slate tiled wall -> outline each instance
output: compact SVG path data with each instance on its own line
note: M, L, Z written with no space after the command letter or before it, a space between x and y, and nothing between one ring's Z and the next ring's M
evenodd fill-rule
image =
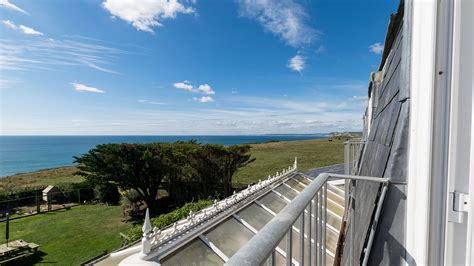
M388 33L396 36L390 46L390 52L384 61L382 82L378 84L372 83L371 88L373 92L374 101L371 127L364 150L362 154L358 171L358 175L381 177L390 177L395 184L390 185L384 204L374 241L369 262L373 265L397 265L402 264L410 254L406 254L404 247L405 235L405 215L406 179L408 148L409 110L410 102L404 80L406 71L402 70L402 57L404 46L402 24L395 21ZM354 234L354 259L350 257L350 248L347 244L342 253L342 265L349 265L349 260L353 259L354 265L360 264L362 258L364 246L367 240L369 228L373 219L374 211L380 191L380 185L376 183L358 181L353 187L355 198L353 205L355 209L353 222ZM348 231L345 243L351 243L351 235ZM404 16L400 12L397 16Z

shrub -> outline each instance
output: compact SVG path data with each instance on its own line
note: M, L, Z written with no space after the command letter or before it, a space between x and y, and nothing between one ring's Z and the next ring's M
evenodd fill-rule
M160 216L151 219L152 227L156 227L162 229L173 224L178 221L188 216L190 211L196 212L209 206L213 204L213 200L199 200L201 201L187 203L183 206L169 213L160 215ZM135 241L141 238L142 234L142 225L137 225L128 230L127 235L131 242Z
M85 200L89 201L94 199L94 188L91 183L87 181L83 181L78 183L64 182L59 183L55 185L62 193L62 199L66 202L78 202L80 196L80 201L82 202Z
M104 183L102 184L98 184L95 188L95 195L98 200L104 203L112 205L116 205L119 203L120 199L120 194L118 190L118 187L114 184L108 183Z

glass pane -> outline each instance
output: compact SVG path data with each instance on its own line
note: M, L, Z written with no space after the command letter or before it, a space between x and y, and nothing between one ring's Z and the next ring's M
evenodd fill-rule
M336 214L341 217L343 217L344 211L344 207L329 199L327 199L327 208Z
M258 201L273 211L273 212L278 213L287 205L287 201L286 201L278 196L277 194L273 192L269 192L264 196L262 198L258 199Z
M310 225L311 224L314 225L314 219L310 219L312 220L310 224L308 212L306 213L305 213L305 220L304 218L305 229L304 233L307 234L309 233L309 227ZM299 230L300 230L301 224L301 215L300 215L294 224L295 227ZM314 226L312 228L313 230Z
M306 185L309 185L311 182L311 180L300 175L295 175L297 176L292 177Z
M275 251L275 257L274 255L275 260L273 265L285 265L286 262L286 258L277 251ZM270 256L265 262L260 265L265 266L271 266L272 264L270 262Z
M197 265L221 265L225 262L219 257L208 247L199 239L195 239L170 255L166 257L161 261L161 265Z
M328 198L329 198L339 204L343 206L344 206L344 198L340 196L332 191L328 189L327 192Z
M326 248L332 252L335 253L336 251L338 239L339 235L333 231L328 228L326 228Z
M340 230L341 226L341 219L340 219L334 215L332 213L328 212L326 217L327 221L327 223L333 227L337 230Z
M274 216L259 206L254 203L238 213L238 214L241 218L251 225L256 229L259 230L265 226Z
M300 251L300 234L295 231L296 230L292 230L292 256L293 260L299 261ZM305 264L307 265L309 261L307 255L310 250L309 251L310 245L309 238L305 238L304 243L304 250ZM287 233L285 236L279 244L278 246L284 251L287 252L286 247L286 243Z
M304 190L305 186L302 185L302 184L295 180L290 178L289 180L285 181L285 183L286 183L291 187L295 189L300 192Z
M295 198L298 194L297 192L287 187L286 185L282 184L276 188L275 189L275 190L283 195L287 198L291 200Z
M224 253L227 257L231 257L247 242L252 238L254 234L248 229L234 218L229 218L224 222L219 225L215 228L205 234L206 237Z

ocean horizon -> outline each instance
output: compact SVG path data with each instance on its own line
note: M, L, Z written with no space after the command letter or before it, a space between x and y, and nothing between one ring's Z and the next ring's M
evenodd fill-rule
M275 141L290 141L299 140L318 139L326 137L324 134L270 134L266 135L155 135L112 135L108 136L102 135L54 136L0 136L0 177L3 177L21 173L31 172L40 170L74 165L73 160L73 156L78 156L85 153L92 148L99 144L110 143L142 143L182 141L195 140L201 143L229 145L260 143Z

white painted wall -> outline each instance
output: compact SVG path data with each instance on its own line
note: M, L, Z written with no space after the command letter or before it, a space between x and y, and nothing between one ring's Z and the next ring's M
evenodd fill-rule
M474 253L473 240L473 217L474 212L473 208L474 184L474 152L473 89L473 44L474 8L473 1L465 0L455 0L454 11L453 55L452 101L451 106L450 145L448 183L448 187L449 191L455 191L471 195L470 213L463 215L461 222L447 221L446 240L446 252L445 263L451 265L455 264L470 265L474 264L473 251Z
M409 158L407 201L406 240L407 257L414 259L408 264L427 265L429 212L430 162L431 154L433 94L434 89L436 22L436 1L413 0L415 1L407 1L411 11L411 36L412 43L410 49L411 55L410 68L411 108L410 113Z

